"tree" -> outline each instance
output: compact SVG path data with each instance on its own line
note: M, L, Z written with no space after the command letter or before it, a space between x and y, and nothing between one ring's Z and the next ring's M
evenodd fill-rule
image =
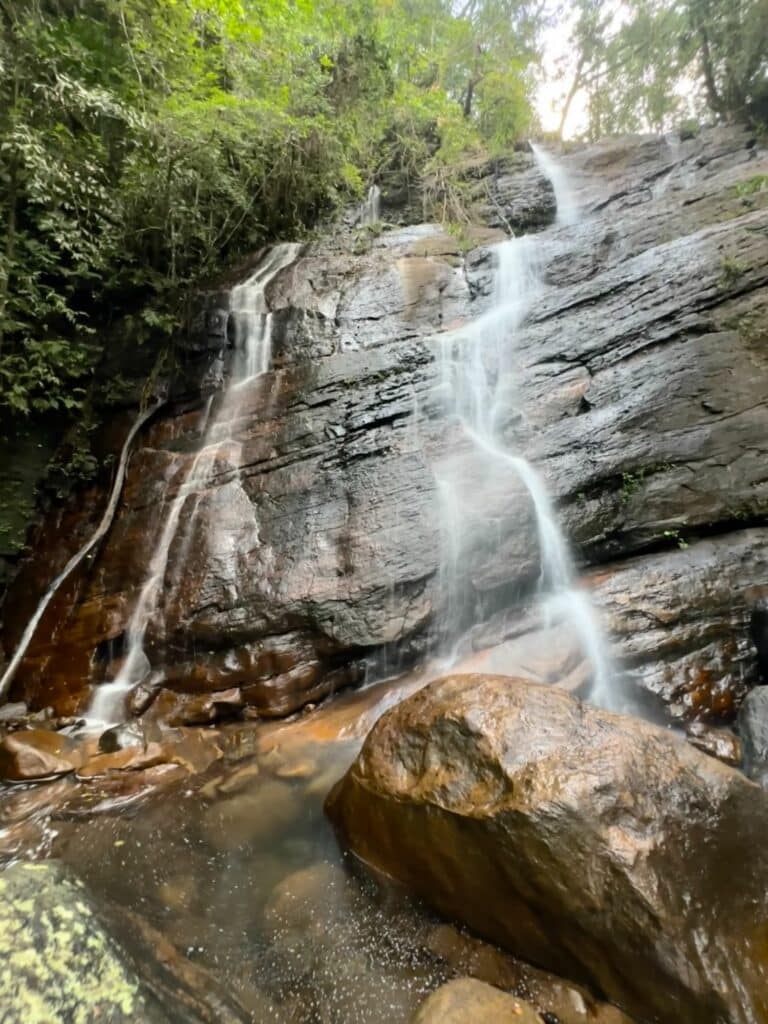
M691 45L695 48L709 108L722 118L759 119L768 121L768 4L761 0L687 0L684 8Z
M465 152L508 144L532 123L530 66L535 56L538 16L531 0L466 0L460 10L449 0L95 0L0 0L0 222L5 227L0 253L0 408L27 415L78 406L109 321L128 314L154 332L177 326L183 297L201 280L272 238L300 233L360 193L382 168L398 162L418 179L438 162L445 168Z
M768 120L768 4L763 0L628 0L620 5L613 0L576 0L576 17L571 39L577 57L575 74L565 102L560 127L561 134L572 102L579 90L586 90L590 114L589 134L592 139L611 132L644 130L665 131L681 120L689 110L709 113L721 119Z

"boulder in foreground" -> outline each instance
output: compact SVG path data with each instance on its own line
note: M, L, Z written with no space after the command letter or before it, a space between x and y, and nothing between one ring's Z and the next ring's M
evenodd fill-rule
M0 778L6 781L17 782L46 780L70 773L78 767L80 759L71 740L59 733L41 729L31 729L10 733L0 739Z
M674 1021L681 1024L765 1024L768 1020L768 795L738 772L699 752L681 739L647 723L586 706L559 689L499 676L467 675L437 680L384 715L375 726L356 762L329 797L327 811L350 848L365 864L402 882L439 910L535 964L591 986L641 1021Z
M426 999L412 1019L412 1024L492 1024L543 1024L542 1018L529 1004L486 983L469 978L462 978L451 981L439 988Z

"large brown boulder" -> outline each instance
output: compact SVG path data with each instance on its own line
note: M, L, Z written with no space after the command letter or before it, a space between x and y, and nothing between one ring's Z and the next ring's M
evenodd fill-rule
M0 739L0 779L13 782L34 781L45 780L72 772L79 766L81 759L72 741L62 734L42 729L30 729L8 734Z
M648 723L586 706L563 691L502 676L466 675L437 680L381 717L354 765L328 798L327 811L350 848L365 864L402 882L442 912L540 966L589 985L641 1021L686 1024L756 1024L768 1020L768 796L738 772L690 747L684 740Z
M470 978L460 978L443 985L428 997L412 1019L412 1024L542 1024L542 1019L532 1006L494 987Z

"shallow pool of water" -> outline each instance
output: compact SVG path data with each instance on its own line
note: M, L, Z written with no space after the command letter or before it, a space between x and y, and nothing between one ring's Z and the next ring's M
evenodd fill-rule
M366 694L351 694L289 724L241 724L222 731L218 741L224 756L202 775L185 777L145 799L97 813L63 814L52 824L56 834L46 851L70 864L97 896L137 913L170 940L183 955L214 973L254 1019L307 1024L393 1024L407 1021L424 996L451 973L429 946L437 920L395 888L366 878L343 855L322 810L326 795L354 758L371 723L390 704L425 680L414 678L393 689L378 687Z

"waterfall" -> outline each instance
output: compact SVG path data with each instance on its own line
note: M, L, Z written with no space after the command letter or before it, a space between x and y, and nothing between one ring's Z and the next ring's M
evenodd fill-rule
M547 152L531 141L530 146L540 171L551 183L555 196L557 213L556 218L556 224L563 226L574 225L579 218L579 208L570 182L564 170Z
M363 226L377 224L380 220L380 209L381 189L375 184L369 188L365 201L360 205L358 217L358 223Z
M136 686L150 677L151 667L144 644L148 627L157 609L165 578L170 548L176 534L183 508L189 495L205 486L208 478L208 467L220 447L231 444L233 430L237 420L244 390L243 385L270 369L272 317L264 297L267 286L280 271L295 261L301 245L290 243L271 248L250 278L233 288L230 294L230 314L234 327L235 349L231 376L217 412L211 416L209 403L204 411L202 443L166 512L163 527L148 567L146 577L126 630L127 652L115 680L97 687L86 716L91 724L101 728L123 721L125 698ZM234 469L239 469L239 451Z
M108 503L98 527L83 546L72 556L63 569L54 579L40 601L34 614L25 629L14 655L0 678L0 699L4 698L15 673L25 654L47 607L59 588L83 560L96 546L109 530L114 517L124 481L128 461L134 439L142 427L158 409L160 402L140 412L131 428L123 444L118 465Z
M577 587L573 561L543 480L527 459L504 440L504 425L519 408L515 367L515 335L544 286L539 266L539 250L535 237L525 236L505 241L494 248L495 268L491 308L471 323L438 339L438 360L442 393L449 413L458 421L464 439L469 443L472 471L490 477L512 472L524 486L534 510L538 536L540 569L539 592L547 618L555 616L568 619L592 668L592 700L605 706L612 703L611 671L606 646L587 595ZM450 645L457 642L457 632L466 623L467 609L462 606L468 580L468 566L462 564L463 553L469 546L468 527L462 512L462 495L471 494L472 486L460 459L454 459L436 472L443 537L443 551L440 578L445 604L443 639ZM560 168L555 168L550 158L539 151L537 158L549 173L559 202L565 196L566 210L557 217L561 223L573 223L577 213L568 181Z

